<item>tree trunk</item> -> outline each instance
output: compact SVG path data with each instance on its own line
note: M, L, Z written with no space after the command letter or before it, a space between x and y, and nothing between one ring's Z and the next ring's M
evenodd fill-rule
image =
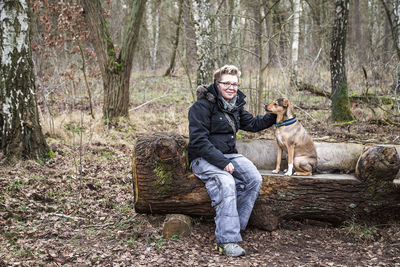
M260 115L262 108L264 101L264 87L265 85L263 77L264 69L264 55L263 32L264 34L263 27L262 14L260 13L264 10L260 7L262 6L261 0L255 2L253 7L255 19L254 21L255 26L256 42L255 50L256 49L255 54L258 55L258 77L256 106L255 113Z
M400 188L394 186L393 181L385 177L378 177L372 183L368 180L358 180L354 175L344 174L315 174L311 177L297 176L288 177L281 174L274 174L270 171L260 170L263 180L262 186L251 219L252 224L262 229L274 230L282 220L291 219L314 219L337 223L350 219L370 219L384 220L400 216ZM182 136L157 134L152 136L139 136L135 145L132 163L135 193L135 210L140 213L146 213L200 215L211 217L215 215L203 182L190 173L187 160L186 141ZM343 162L342 158L353 155L356 161L362 150L357 153L353 153L356 148L352 146L349 151L342 156L338 143L332 147L324 148L325 144L321 144L317 150L323 160L318 164L324 164L324 159L332 157L331 153L337 153L336 158L326 161L327 165L336 161L339 167L339 161L345 169L353 159ZM248 148L254 153L259 147ZM385 193L380 192L381 188L385 188ZM242 153L250 158L243 149ZM398 170L399 166L391 165ZM268 158L272 153L267 153ZM246 146L252 146L246 142Z
M12 1L6 0L0 0L0 53L1 57L0 66L0 132L1 148L4 154L8 159L31 158L47 157L48 152L48 148L40 126L35 89L33 66L31 51L30 36L29 1L25 0Z
M173 52L171 58L170 64L164 75L165 76L169 76L173 74L174 73L175 63L176 56L178 48L180 36L181 23L182 19L183 7L183 0L179 0L178 14L178 18L176 31L175 38L173 46Z
M396 54L399 61L400 59L400 50L399 39L400 41L399 34L400 36L399 29L399 22L400 20L399 15L396 11L395 13L394 7L390 8L390 4L385 4L385 0L381 0L382 5L384 9L391 32L393 42L393 46L396 52Z
M228 2L229 6L228 27L228 33L227 31L228 36L227 57L227 62L236 66L240 68L241 61L240 60L240 30L241 32L240 25L240 8L241 0L232 0Z
M98 62L102 74L104 90L104 96L103 115L105 119L112 119L119 116L123 116L128 117L129 113L129 82L133 61L134 51L138 41L139 35L139 31L145 7L146 0L137 0L133 1L131 9L131 16L125 34L120 53L117 55L109 30L107 23L104 16L104 11L100 0L81 0L81 4L84 10L85 17L91 31Z
M331 83L332 89L331 99L332 101L332 119L335 121L349 121L354 119L350 111L350 104L348 94L347 82L345 64L345 57L346 37L348 20L349 6L349 0L336 0L335 17L332 36L332 42L330 54Z
M205 84L209 84L213 81L214 61L212 50L212 46L211 33L212 31L210 13L210 5L209 0L192 0L192 8L193 16L195 24L195 31L197 54L197 85Z
M159 4L161 4L154 1L148 1L146 11L147 15L147 25L149 42L150 62L151 69L154 70L156 69L157 57L158 48L159 30ZM153 13L154 10L155 16Z
M265 32L268 42L267 57L267 61L269 62L268 66L273 66L278 62L275 50L274 43L272 40L273 35L274 37L273 16L273 12L272 10L274 7L278 2L279 1L275 1L275 4L274 2L270 8L269 1L263 1L263 2L265 18Z
M299 41L300 29L300 15L301 11L300 0L294 0L294 4L293 2L294 7L293 26L292 47L292 52L291 59L292 67L291 72L290 83L293 88L297 88L297 84L298 62Z
M400 4L397 0L397 3L393 3L392 8L388 7L390 5L385 3L385 0L381 0L382 5L384 9L391 32L393 42L393 46L396 52L397 57L397 61L400 62L400 28L399 30L400 22L400 14L399 10L400 8ZM395 71L393 82L393 87L395 95L397 96L397 91L399 87L400 83L400 69L398 66ZM397 110L399 111L399 107Z
M353 26L352 28L353 32L353 43L355 46L355 48L359 55L361 55L360 50L361 38L361 34L360 15L360 7L359 0L354 0L353 7L354 7Z

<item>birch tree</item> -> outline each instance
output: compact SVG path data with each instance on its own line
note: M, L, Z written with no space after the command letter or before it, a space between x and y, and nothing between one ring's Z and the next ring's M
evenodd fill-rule
M336 0L335 4L335 17L332 34L332 41L330 53L331 90L332 90L331 96L332 104L331 111L333 121L349 121L354 119L350 111L350 103L348 93L346 73L345 62L346 32L347 34L349 7L349 0Z
M0 67L0 143L3 153L8 159L21 158L31 158L46 157L48 148L40 126L35 91L35 84L33 68L33 63L31 55L30 34L30 25L28 0L0 0L0 57L1 55Z
M147 16L147 26L149 42L150 61L151 69L154 70L156 69L157 57L159 41L158 42L159 36L159 29L160 31L159 18L160 14L159 13L159 5L161 4L155 1L148 1L147 4L146 12Z
M121 49L119 53L115 49L104 14L104 10L102 6L101 0L80 0L84 10L85 17L91 31L92 35L98 63L102 74L104 91L103 117L106 119L112 119L119 116L128 117L129 99L129 83L134 56L134 52L138 42L140 25L141 25L146 2L145 0L133 0L131 6L130 19L125 32Z
M212 44L211 33L212 31L210 13L210 5L209 0L192 0L192 9L193 17L195 25L195 33L197 53L197 85L206 84L211 83L213 79L212 75L214 70L214 62L212 50Z
M298 63L299 44L300 26L300 17L301 9L300 0L294 0L293 3L294 7L293 22L292 46L292 48L291 61L292 65L290 82L292 87L296 87L297 85Z

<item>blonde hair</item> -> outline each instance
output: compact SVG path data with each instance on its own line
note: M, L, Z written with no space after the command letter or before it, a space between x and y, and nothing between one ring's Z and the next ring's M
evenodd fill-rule
M219 81L220 80L222 75L226 74L235 75L238 77L239 80L241 73L237 67L233 65L226 65L220 68L215 71L213 76L215 81Z

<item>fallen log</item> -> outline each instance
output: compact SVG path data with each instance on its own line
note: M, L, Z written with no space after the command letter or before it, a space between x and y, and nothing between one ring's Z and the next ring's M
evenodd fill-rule
M326 98L330 99L331 95L332 94L328 91L322 89L311 84L306 83L301 81L299 81L297 85L297 90L300 91L306 91L310 92L315 95L318 96L326 97Z
M316 143L318 158L318 167L324 171L334 170L344 172L333 174L326 173L316 174L310 177L298 176L288 177L271 172L275 163L276 148L273 140L256 140L251 142L239 142L238 147L239 151L255 163L263 177L263 183L249 223L264 230L275 230L282 220L293 219L310 219L326 221L337 224L349 219L370 220L386 220L400 217L400 188L395 186L393 182L394 177L378 177L374 179L359 179L353 174L358 160L365 146L358 144L351 144L348 152L346 144ZM139 213L169 214L174 213L190 215L215 216L209 197L202 182L190 173L187 160L186 141L182 136L171 134L157 134L149 136L139 136L136 141L132 159L135 194L135 210ZM390 173L397 173L399 166L390 164L389 168L397 168ZM392 158L399 157L397 151L393 153Z
M394 105L395 101L395 99L391 97L383 96L378 96L370 94L366 95L350 95L349 98L350 102L360 102L377 105L385 104L386 105ZM331 94L330 92L323 89L307 83L300 81L297 86L297 90L300 91L306 91L310 92L315 95L325 97L329 99L331 98Z

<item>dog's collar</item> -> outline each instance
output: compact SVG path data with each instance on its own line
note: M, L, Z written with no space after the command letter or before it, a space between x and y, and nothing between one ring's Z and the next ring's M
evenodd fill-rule
M288 120L283 121L283 122L277 123L276 122L275 127L278 128L282 126L287 126L292 124L296 122L297 120L295 115L294 117Z

